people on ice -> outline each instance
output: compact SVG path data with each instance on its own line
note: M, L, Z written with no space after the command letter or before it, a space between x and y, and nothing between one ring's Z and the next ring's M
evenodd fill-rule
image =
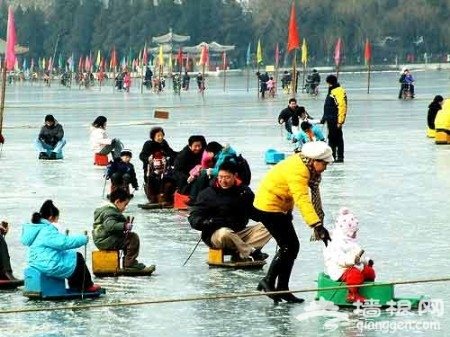
M188 219L192 227L202 232L201 238L209 247L219 249L227 249L233 251L232 262L251 261L263 261L269 256L261 250L271 238L270 232L261 224L246 226L254 213L253 202L255 196L248 186L242 184L237 176L237 165L229 160L221 164L218 170L218 174L211 185L201 192L193 205Z
M62 125L58 123L54 116L49 114L44 117L45 124L41 128L38 137L35 142L36 147L39 152L39 159L57 159L57 154L61 153L62 149L65 145L66 141L64 137L64 130ZM50 155L47 153L50 152Z
M340 210L335 222L335 227L331 233L331 242L324 248L324 259L326 272L332 280L344 282L349 286L360 285L365 281L375 281L375 272L373 268L373 261L365 255L363 250L357 241L357 236L359 228L359 224L357 218L352 214L348 208L342 207ZM357 287L348 288L347 302L365 301L365 298L361 297Z
M69 287L88 292L94 292L99 290L100 286L93 284L90 272L86 265L85 259L82 254L75 250L88 244L88 237L85 235L67 235L59 232L58 228L55 224L59 222L60 210L53 204L52 200L46 200L41 207L39 212L33 213L31 222L23 225L21 239L22 244L28 247L28 255L27 259L28 265L51 277L66 279L68 280Z
M124 147L121 141L117 138L111 138L106 134L107 118L104 116L98 116L93 122L91 127L90 140L91 146L95 154L101 154L108 155L110 152L114 158L120 157L120 154Z

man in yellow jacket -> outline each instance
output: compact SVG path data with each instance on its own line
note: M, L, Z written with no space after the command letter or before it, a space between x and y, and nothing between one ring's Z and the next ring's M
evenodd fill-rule
M284 291L289 290L289 281L293 266L299 250L299 241L294 228L292 218L292 211L295 205L299 209L302 216L307 225L313 229L315 239L323 241L326 246L330 239L328 231L323 227L324 214L321 203L319 187L322 172L326 170L328 164L334 161L331 148L324 142L316 141L307 143L303 146L301 152L293 155L282 161L269 170L259 185L255 195L254 204L256 211L256 217L268 230L279 246L279 249L274 258L265 277L258 284L257 289L267 292L272 291ZM301 303L305 300L295 297L292 293L268 296L277 302L284 300L290 303Z
M336 163L344 163L344 153L343 126L345 122L347 111L347 98L345 90L340 85L336 76L334 75L330 75L325 79L329 87L327 96L324 103L324 113L320 124L326 123L328 128L328 143L332 150L333 155L336 159Z

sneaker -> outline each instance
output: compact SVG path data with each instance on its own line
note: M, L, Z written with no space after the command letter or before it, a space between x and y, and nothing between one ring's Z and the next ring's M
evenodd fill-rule
M46 152L40 152L39 157L37 158L42 159L49 159L49 158Z
M100 290L101 288L101 286L99 285L94 284L89 287L85 289L85 292L96 292Z
M56 152L51 152L49 159L56 160L57 159Z
M262 261L266 260L269 256L267 253L263 253L260 249L256 249L250 254L250 258L255 261Z

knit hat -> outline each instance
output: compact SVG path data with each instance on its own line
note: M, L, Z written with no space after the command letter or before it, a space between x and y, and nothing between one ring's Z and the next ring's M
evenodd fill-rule
M358 223L359 225L357 218L350 212L349 208L345 207L342 207L339 211L338 217L336 219L335 225L336 229L335 230L339 232L343 235L347 237L351 237L355 234L354 233L358 231Z
M322 160L325 162L330 163L334 161L333 155L332 154L332 150L325 142L321 141L312 141L314 142L309 142L303 145L301 151L302 154L306 157L312 159L318 160Z
M120 154L120 156L129 156L131 159L132 155L132 151L129 149L123 149Z

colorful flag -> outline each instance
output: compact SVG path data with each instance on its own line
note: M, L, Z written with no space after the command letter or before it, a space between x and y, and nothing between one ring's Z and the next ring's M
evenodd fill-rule
M279 45L277 42L275 50L275 68L278 69L279 63Z
M306 66L308 56L306 40L304 37L302 45L302 53L301 62Z
M248 46L246 56L246 65L249 66L250 66L251 60L251 43L249 43Z
M336 44L334 58L336 67L337 66L339 66L341 57L341 47L342 41L341 43L341 38L339 38Z
M364 58L366 66L367 65L369 65L371 61L371 47L369 39L367 37L366 41L365 46Z
M111 53L111 60L110 65L111 63L111 68L114 68L114 70L117 66L117 58L116 51L115 47L114 47Z
M288 36L287 49L288 53L292 51L294 49L296 49L300 47L300 38L298 32L296 21L296 12L294 3L292 3L290 17L288 29Z
M63 62L61 53L59 53L58 62L58 68L61 69L62 69L63 65Z
M91 70L91 61L89 57L90 56L86 56L84 66L85 71L87 72Z
M164 60L163 49L162 45L160 45L159 52L158 60L159 64L159 66L163 66L164 64Z
M142 56L143 67L146 67L148 64L148 57L147 44L145 43Z
M258 40L256 57L257 59L257 63L260 64L263 62L262 51L261 43L260 40Z
M97 55L96 59L96 63L95 64L97 68L99 68L101 64L101 53L99 49Z
M168 66L169 72L172 72L173 68L172 59L172 55L170 52L168 59Z
M190 70L189 55L188 53L186 56L185 66L185 70L188 71Z
M14 18L14 14L11 6L9 6L8 11L7 34L6 46L5 57L6 69L11 71L14 67L16 58L15 51L15 46L17 43L17 38L16 34Z
M52 72L53 68L53 64L55 62L53 61L52 57L50 57L48 63L47 71L48 70L50 72Z
M177 58L177 62L179 67L179 71L181 72L183 64L183 56L182 49L183 48L179 47Z

